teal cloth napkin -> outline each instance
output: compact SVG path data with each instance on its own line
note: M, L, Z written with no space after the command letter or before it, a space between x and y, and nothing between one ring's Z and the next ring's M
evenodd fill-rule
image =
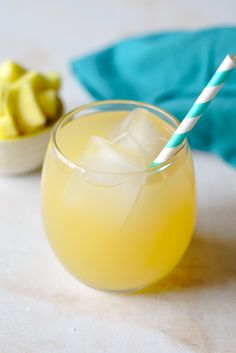
M122 41L104 50L72 61L71 65L72 71L76 77L96 100L112 99L130 99L155 104L167 110L176 116L179 120L183 118L224 57L229 53L236 54L236 26L226 28L216 28L192 32L186 31L160 33L133 38ZM190 144L193 148L216 153L236 168L236 69L204 115L189 135Z

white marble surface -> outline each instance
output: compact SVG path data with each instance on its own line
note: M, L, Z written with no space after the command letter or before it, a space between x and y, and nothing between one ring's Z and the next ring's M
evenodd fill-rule
M41 224L39 201L40 172L17 178L0 178L0 353L106 353L111 352L134 353L173 353L177 352L192 353L234 353L236 348L236 196L236 172L215 157L196 152L194 156L198 190L198 220L195 237L182 262L170 276L161 283L140 294L120 296L95 291L77 283L58 263L47 244ZM112 0L88 1L65 0L15 1L0 1L0 61L8 57L17 59L32 67L39 69L56 69L64 75L63 96L69 109L88 100L68 74L66 63L70 58L109 43L114 40L145 31L166 28L192 27L221 24L235 24L236 2L231 0L213 2L180 0L174 2L161 0Z

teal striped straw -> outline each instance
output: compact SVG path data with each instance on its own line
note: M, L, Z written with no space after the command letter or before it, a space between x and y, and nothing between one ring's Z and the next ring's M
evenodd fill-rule
M155 160L151 163L150 167L154 167L160 164L168 161L178 150L180 146L187 136L187 135L192 129L203 114L211 102L222 87L229 76L233 70L236 66L236 56L231 55L227 55L211 79L207 85L203 90L189 111L160 153Z

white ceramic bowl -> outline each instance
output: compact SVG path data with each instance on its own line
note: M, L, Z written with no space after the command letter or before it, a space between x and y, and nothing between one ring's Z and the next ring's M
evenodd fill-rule
M5 175L14 175L27 173L35 170L41 167L49 140L52 126L50 126L39 131L33 134L20 137L15 139L7 140L0 140L0 174Z

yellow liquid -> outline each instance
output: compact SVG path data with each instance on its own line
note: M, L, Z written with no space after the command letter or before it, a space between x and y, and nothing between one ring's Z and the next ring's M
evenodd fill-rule
M84 179L79 171L74 170L57 156L50 143L44 165L42 187L42 204L44 224L49 241L58 257L64 265L74 276L90 286L107 290L124 291L142 288L158 280L168 274L180 260L190 241L195 222L195 190L194 177L191 154L187 147L183 148L175 162L165 169L147 177L145 185L140 188L140 184L132 182L132 176L122 183L116 183L112 186L103 186L90 183ZM72 161L78 160L79 154L85 147L90 137L94 135L105 137L115 124L123 119L127 112L105 112L88 115L67 124L59 130L57 137L57 144L60 150ZM173 127L156 117L151 117L166 138L171 134Z

